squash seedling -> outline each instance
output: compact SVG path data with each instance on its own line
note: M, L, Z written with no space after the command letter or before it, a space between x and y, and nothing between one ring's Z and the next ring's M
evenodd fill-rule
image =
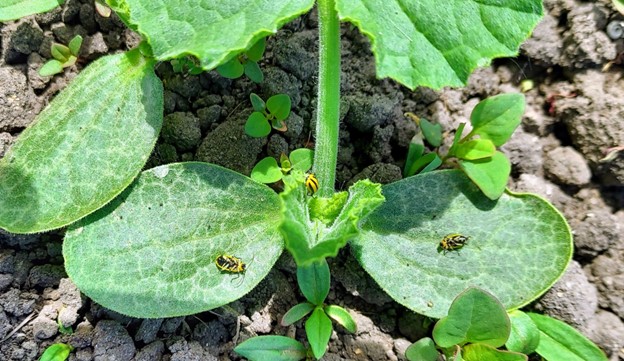
M286 120L290 114L291 108L291 98L286 94L279 94L271 96L265 103L257 94L251 92L250 97L254 112L249 116L245 125L245 133L252 137L263 137L268 135L272 128L282 132L287 130Z
M60 73L62 72L64 68L69 67L75 64L78 58L83 39L80 35L77 35L69 42L68 46L54 42L51 46L51 53L54 59L48 61L40 68L39 73L42 76L49 76Z
M217 67L216 69L218 73L224 77L232 79L236 79L240 77L244 74L251 80L256 83L260 83L264 80L264 76L258 64L264 53L266 46L266 41L263 37L247 50L233 58L224 64Z

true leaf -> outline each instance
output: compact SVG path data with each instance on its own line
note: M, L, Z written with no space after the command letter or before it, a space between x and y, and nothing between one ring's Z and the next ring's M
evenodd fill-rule
M407 177L413 175L417 171L412 169L415 162L419 160L422 156L425 148L422 133L420 132L413 137L409 145L408 152L404 169L404 176Z
M475 160L460 160L459 163L461 168L466 174L481 190L487 197L494 200L499 198L505 190L511 170L511 165L508 159L503 153L496 151L492 157Z
M426 337L419 340L408 347L405 352L405 357L410 361L437 361L439 356L439 352L437 350L434 341L430 338Z
M39 75L42 76L49 76L57 74L62 72L63 70L63 64L59 61L55 59L52 59L48 61L39 69Z
M74 348L70 345L62 343L56 343L49 346L40 357L39 361L64 361L68 358L70 353Z
M300 148L295 150L290 153L290 159L292 167L303 172L307 172L312 166L313 161L314 151L310 149L304 148Z
M285 120L289 116L291 108L291 101L290 97L286 94L278 94L270 97L267 101L266 106L268 111L278 120Z
M281 325L284 326L288 326L298 321L314 310L315 306L308 302L303 302L305 303L300 303L294 306L286 312L282 318Z
M544 315L533 313L527 313L536 325L540 332L540 340L536 350L538 354L550 361L584 361L588 360L597 361L608 361L606 355L593 343L572 327L562 322Z
M340 18L356 25L371 39L372 50L375 55L377 72L377 77L390 77L413 89L420 85L438 89L446 85L457 86L464 85L470 73L478 66L487 66L492 58L516 55L520 44L525 40L542 16L543 8L541 0L471 0L451 2L442 2L434 0L406 1L362 0L339 0L336 5Z
M498 350L488 345L482 344L471 344L463 347L463 360L468 361L527 361L528 357L523 354L502 350Z
M83 40L82 36L78 35L76 35L70 42L68 45L69 51L70 49L71 54L77 57L79 56L80 48L82 44Z
M510 138L513 132L520 123L525 107L525 98L523 94L519 93L509 93L490 97L478 103L471 114L471 123L473 127L471 134L479 135L483 139L488 139L492 141L495 146L501 146Z
M321 260L297 267L297 281L300 289L309 302L317 306L322 305L329 292L330 286L330 274L329 267L325 259L321 259Z
M411 164L409 169L407 170L406 177L408 177L418 173L425 173L434 170L442 164L442 161L439 156L435 153L428 153L418 159L412 164Z
M329 305L324 307L325 313L332 319L337 322L342 326L348 331L352 333L356 333L357 329L356 323L351 315L348 311L341 307L336 305Z
M182 0L157 1L149 0L125 0L125 1L108 2L116 12L149 42L157 60L163 61L189 54L197 57L205 70L210 70L232 58L266 36L276 32L281 26L312 8L315 0L283 0L265 1L249 0L227 1L190 2Z
M244 128L246 134L252 137L262 137L266 136L270 133L271 127L269 123L263 114L259 112L253 112L248 118Z
M236 347L234 351L242 356L254 361L297 361L306 358L306 347L298 341L284 336L255 336L243 342Z
M351 241L351 247L361 265L392 298L415 312L434 318L444 317L454 297L468 287L475 286L490 292L508 309L515 309L527 304L544 292L562 275L572 255L572 239L568 225L562 215L548 202L534 195L505 193L496 202L486 198L472 182L457 169L425 173L383 186L382 190L386 201L369 216L362 225L361 236ZM438 253L437 249L444 236L450 233L458 233L471 238L460 251Z
M153 61L143 58L137 50L126 53L102 57L83 70L37 117L34 123L24 130L16 142L0 162L0 227L15 233L32 233L62 227L81 218L106 204L128 186L141 170L154 146L162 125L163 103L162 83L153 71Z
M29 15L46 12L54 8L63 4L65 0L3 0L0 4L0 21L4 22L21 18Z
M428 143L435 147L440 147L442 140L442 129L440 124L434 124L430 122L424 118L419 118L419 124L423 134Z
M63 246L66 272L82 292L103 306L124 314L142 318L161 318L192 314L212 309L234 301L248 292L264 278L280 255L283 245L277 229L279 221L279 199L273 190L238 173L207 163L192 162L167 165L144 171L127 190L105 207L71 226L68 231ZM248 265L243 273L223 272L216 267L215 260L223 254L237 257Z
M317 359L321 358L325 352L332 332L332 326L331 321L325 313L322 308L316 308L306 322L305 325L306 334L311 348L314 355Z
M264 79L264 76L259 66L256 62L252 61L248 61L243 65L244 67L244 72L246 76L251 80L256 83L262 83Z
M278 165L276 160L272 157L266 157L256 164L252 170L251 174L251 178L256 181L262 183L273 183L278 181L282 179L283 174L280 167Z
M457 145L455 154L458 158L468 160L476 160L485 158L493 156L496 151L494 144L488 139L474 139Z
M249 60L256 62L260 61L264 53L266 45L266 39L262 38L253 45L250 49L246 51L246 54Z
M217 72L222 76L226 78L232 79L236 79L240 77L244 74L245 69L243 65L237 58L234 58L216 68Z
M363 219L373 210L383 202L383 197L380 193L380 186L367 180L358 182L349 189L348 197L338 215L330 225L326 225L320 220L311 218L307 204L305 186L291 187L280 195L282 202L282 212L283 216L280 230L286 242L286 246L293 256L298 265L304 265L328 257L332 257L351 239L357 236L359 222Z
M506 343L506 348L511 351L524 353L525 354L529 354L533 353L539 344L540 336L539 330L535 324L526 313L517 310L509 313L511 324L511 331L510 336Z
M510 333L510 322L504 307L499 301L490 294L477 288L472 287L458 295L451 305L447 316L437 322L433 331L433 338L440 347L450 347L457 344L462 345L466 343L481 343L496 347L503 346Z
M259 112L263 112L265 109L266 105L264 101L263 101L261 97L254 93L250 93L250 100L254 111Z

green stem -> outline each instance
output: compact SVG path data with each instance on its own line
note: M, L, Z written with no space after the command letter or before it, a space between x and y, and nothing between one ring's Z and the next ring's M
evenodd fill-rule
M314 171L320 183L317 195L321 197L331 197L334 192L334 188L336 171L339 133L340 76L341 59L340 54L340 26L338 16L335 7L335 0L317 0L319 19L319 67L318 94L314 164Z

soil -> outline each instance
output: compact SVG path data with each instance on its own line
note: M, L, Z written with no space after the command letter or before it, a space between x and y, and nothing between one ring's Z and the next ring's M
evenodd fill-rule
M608 148L624 145L624 81L622 74L624 39L611 39L605 30L610 22L624 20L611 6L609 1L545 0L546 15L516 58L499 60L473 73L466 88L438 91L422 88L412 92L390 80L376 80L374 63L368 40L346 23L342 29L343 64L340 145L336 187L343 188L364 177L384 184L400 179L409 142L416 130L414 123L403 115L407 111L441 124L446 132L466 121L478 100L500 93L517 92L530 80L534 86L526 91L527 107L521 126L503 149L513 162L511 189L541 194L565 214L574 232L576 248L574 260L564 277L532 307L577 327L605 351L611 360L624 360L624 158L622 154L607 162L600 162ZM280 334L305 339L301 323L284 329L277 322L287 309L304 298L297 291L293 260L285 253L269 276L247 296L223 308L191 316L168 319L133 319L105 309L82 295L64 273L61 249L63 230L35 235L12 235L0 230L0 360L36 360L50 343L66 342L75 347L69 359L77 361L102 360L241 360L232 350L236 343L258 334ZM165 85L165 119L162 134L147 167L177 161L195 160L216 163L248 175L256 161L311 144L313 138L316 97L317 21L315 11L291 22L268 40L266 53L261 63L266 81L258 85L245 78L230 81L213 72L192 76L174 73L169 63L161 63L156 70ZM103 18L94 11L91 0L69 0L59 9L0 26L0 157L46 104L91 60L136 46L140 39L116 18ZM333 333L325 360L403 360L406 347L427 333L423 318L395 303L383 293L346 250L330 261L333 278L329 301L350 309L358 324L358 332L354 336L339 328ZM249 92L267 97L280 92L291 96L293 108L286 132L255 140L244 135L242 125L250 111ZM67 43L76 33L85 37L80 63L53 77L40 77L36 70L50 57L50 42ZM57 320L74 331L73 335L60 334Z

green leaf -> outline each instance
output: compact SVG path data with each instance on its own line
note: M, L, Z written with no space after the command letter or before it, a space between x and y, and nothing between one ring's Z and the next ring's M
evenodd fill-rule
M331 198L315 197L309 200L308 204L310 216L310 219L316 219L328 226L332 224L341 212L349 197L349 193L345 191L334 193Z
M418 173L425 173L434 170L439 167L442 163L441 159L437 153L428 153L421 157L412 164L406 173L406 177L414 175Z
M250 95L250 98L253 109L257 112L261 112L265 111L266 105L262 98L256 94L252 92Z
M259 66L256 62L252 61L247 61L244 65L244 72L247 77L251 80L256 83L262 83L264 79L264 76Z
M478 103L471 114L471 123L473 127L471 134L478 135L483 139L488 139L492 141L495 146L501 146L509 139L514 131L521 122L521 118L524 113L525 105L525 98L523 94L519 93L509 93L490 97Z
M444 348L467 343L481 343L496 347L504 345L509 336L511 325L504 307L494 296L480 289L471 287L457 296L451 305L447 316L437 322L433 331L433 337L437 345Z
M59 61L55 59L54 59L47 61L39 70L39 75L42 76L51 76L62 72L63 70L63 64Z
M289 116L291 108L291 101L290 97L286 94L278 94L270 97L267 101L266 106L269 112L278 120L285 120Z
M405 352L405 357L410 361L438 361L439 353L436 348L434 341L430 337L426 337L419 340L408 347Z
M78 35L76 35L70 42L68 45L71 54L77 57L79 56L80 48L82 44L83 40L82 36Z
M18 19L30 15L46 12L55 8L63 4L65 0L4 0L0 2L0 22L5 22Z
M103 306L124 314L140 318L161 318L192 314L212 309L234 301L246 294L265 277L281 253L283 245L277 230L279 209L279 199L272 189L233 171L206 163L192 162L166 165L144 171L131 187L102 209L71 226L68 231L63 246L66 272L82 292ZM248 266L243 273L222 272L215 266L215 260L222 255L236 256Z
M572 256L572 238L569 227L561 214L545 200L534 195L505 193L496 202L486 198L472 182L458 170L446 170L426 173L383 186L382 191L387 201L365 219L360 236L351 242L351 248L361 265L392 298L415 312L434 318L444 317L456 295L471 286L479 287L493 294L508 309L515 309L526 305L548 289L562 275ZM471 238L459 252L438 253L437 248L443 237L450 233L458 233Z
M312 167L313 161L314 151L310 149L306 148L298 148L290 153L290 159L292 168L299 170L303 172L307 172Z
M65 361L69 356L70 352L74 349L71 345L60 343L55 343L46 348L46 349L38 361Z
M511 324L511 331L510 336L506 343L506 348L511 351L518 352L526 354L530 354L534 352L538 345L540 340L540 335L539 330L535 324L527 314L521 311L517 310L509 313Z
M424 143L421 131L415 135L410 142L407 155L406 162L404 168L404 176L407 177L412 175L416 173L416 170L413 170L413 166L422 156L425 148Z
M474 139L457 145L455 154L458 158L466 160L477 160L493 156L496 151L494 144L488 139Z
M288 326L298 321L304 317L315 309L315 305L308 302L304 302L296 305L287 311L282 318L281 323L282 326Z
M251 178L256 181L262 183L273 183L278 181L282 179L283 175L281 169L278 165L276 160L272 157L266 157L256 164L252 170L251 174Z
M260 61L264 53L266 46L266 40L267 39L263 38L259 40L250 48L250 49L246 51L247 58L253 62L257 62Z
M317 307L305 323L305 328L307 337L314 355L318 360L324 355L332 332L332 326L331 321L321 307Z
M336 305L329 305L324 307L324 311L330 318L337 322L347 330L351 333L356 333L357 329L357 326L353 318L349 312L345 309Z
M470 73L478 66L487 66L492 58L517 55L519 46L529 35L542 16L542 2L538 0L471 0L451 2L442 2L434 0L406 1L362 0L339 0L336 6L341 19L351 22L371 39L371 46L375 56L378 77L390 77L413 89L420 85L438 89L446 85L461 86L465 84Z
M205 70L209 70L241 53L266 36L275 33L284 24L313 8L314 0L294 0L260 1L254 0L191 2L180 0L157 1L149 0L125 0L112 9L122 12L121 17L126 19L150 44L157 60L167 60L188 54L196 56Z
M309 302L317 306L321 306L323 303L329 292L330 286L330 274L329 267L325 259L322 259L306 265L297 266L297 281L300 289Z
M528 357L522 354L508 351L498 350L490 346L483 344L471 344L463 347L463 360L468 361L528 361Z
M62 63L66 62L72 54L71 53L70 49L66 46L62 44L57 43L53 43L51 46L51 54L53 58L61 62Z
M503 153L496 151L492 157L472 161L470 160L460 160L459 163L461 168L465 173L481 190L487 197L493 200L497 199L502 195L505 190L511 170L511 165L508 159Z
M442 140L442 128L440 124L434 124L430 122L424 118L420 118L418 123L419 123L421 129L424 136L428 143L435 147L440 147Z
M328 226L318 219L311 219L306 200L306 191L304 186L293 187L280 194L282 201L282 222L280 228L288 249L299 266L329 257L334 257L340 249L350 240L358 235L358 223L383 202L383 197L380 191L380 185L364 180L356 183L350 188L348 197L336 219Z
M222 76L226 78L232 79L236 79L242 76L245 70L244 67L238 59L239 58L234 58L229 61L221 65L216 68L217 72Z
M252 137L262 137L266 136L270 133L271 127L268 121L262 113L258 112L253 112L248 118L244 128L246 134Z
M303 344L296 340L283 336L255 336L243 342L236 347L234 351L242 356L247 358L252 361L297 361L306 358L306 349Z
M144 166L154 146L162 125L163 103L162 83L153 71L153 61L144 59L137 50L126 53L102 57L83 70L37 117L36 121L25 130L0 162L0 227L15 233L33 233L61 227L72 223L106 204L128 186Z
M598 347L572 327L562 322L544 315L533 313L527 313L540 331L540 340L536 352L549 361L584 361L588 360L597 361L608 361L606 355Z

